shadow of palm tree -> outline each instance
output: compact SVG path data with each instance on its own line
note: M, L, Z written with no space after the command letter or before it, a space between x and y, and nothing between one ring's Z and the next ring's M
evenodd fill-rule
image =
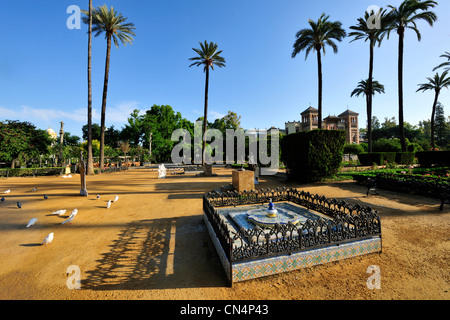
M155 289L226 286L226 280L223 275L222 268L215 256L215 251L204 226L201 216L191 217L173 218L135 221L128 224L122 231L117 239L112 242L110 251L103 254L95 269L87 272L87 278L82 281L82 288L94 290L142 290Z

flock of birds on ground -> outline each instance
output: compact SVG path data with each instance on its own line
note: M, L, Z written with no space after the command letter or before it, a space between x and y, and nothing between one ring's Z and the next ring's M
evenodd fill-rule
M62 225L67 224L71 224L75 217L78 213L78 209L75 208L71 213L69 217L61 223ZM54 233L52 232L44 239L41 245L47 246L47 245L51 244L54 238ZM120 199L117 194L113 200L108 200L106 208L109 209L112 203L116 202ZM38 220L37 218L32 218L25 227L29 228L36 224ZM50 215L56 215L61 216L65 214L67 210L57 210ZM5 203L6 201L5 196L1 196L0 203ZM18 209L22 209L22 203L18 201L17 204ZM3 194L10 194L12 189L7 189L9 190L4 191ZM44 200L48 200L48 195L43 194ZM33 192L37 191L37 188L34 188L29 191ZM97 200L100 200L100 195L97 195Z

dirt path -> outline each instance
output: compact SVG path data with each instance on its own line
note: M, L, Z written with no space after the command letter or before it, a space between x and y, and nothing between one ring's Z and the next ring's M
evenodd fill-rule
M217 177L209 178L168 175L167 179L157 180L157 173L146 170L131 170L127 172L88 177L89 197L79 197L79 176L67 179L59 177L13 178L0 180L0 192L11 189L0 209L0 299L208 299L212 300L233 299L420 299L449 299L450 206L446 206L443 213L438 211L439 204L436 200L381 191L380 195L365 197L364 188L348 182L308 185L299 188L315 193L372 207L381 213L384 252L294 272L235 284L232 288L228 287L219 261L202 221L202 193L231 183L231 170L216 169ZM366 285L369 265L378 265L381 270L381 290L369 290ZM68 290L66 273L69 266L78 266L81 273L81 290ZM60 224L76 207L79 212L71 225ZM51 231L55 237L52 245L46 247L39 245ZM280 182L264 178L258 187L279 186ZM117 194L120 199L106 210L106 203ZM25 228L30 218L38 218L38 223L29 229ZM66 214L60 217L50 214L58 209L67 209ZM22 210L16 207L17 200L23 202ZM43 194L48 194L49 200L43 200ZM37 191L29 192L36 186Z

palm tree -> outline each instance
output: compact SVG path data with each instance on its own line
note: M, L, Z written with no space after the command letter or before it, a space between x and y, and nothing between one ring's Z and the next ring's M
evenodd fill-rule
M89 23L88 40L88 121L87 154L87 175L93 175L94 173L93 159L92 142L92 92L91 73L92 41L92 0L89 0L89 9L88 16L89 20L88 25Z
M440 56L440 57L445 58L448 60L448 61L441 64L434 68L433 71L435 71L440 68L445 68L445 71L450 71L450 53L448 52L444 53L446 54Z
M110 60L110 55L112 42L113 40L117 49L119 46L119 40L123 45L132 44L135 28L133 23L126 23L127 18L123 17L120 13L116 12L112 6L109 10L106 4L93 10L92 17L93 28L92 31L96 33L96 37L105 32L105 37L107 41L107 45L104 80L103 94L101 116L101 129L100 152L100 162L99 167L102 171L104 167L104 153L105 131L105 117L109 76ZM86 23L88 22L86 16L82 19Z
M380 46L384 36L383 29L384 25L384 21L385 10L380 9L379 13L371 12L370 14L366 11L364 18L358 18L358 24L349 28L355 31L349 33L349 36L354 38L351 42L359 40L369 41L369 46L370 50L369 55L369 76L367 82L362 81L360 84L364 82L367 86L367 92L373 92L374 90L372 81L373 77L374 48L377 43L379 47ZM371 123L372 115L372 95L368 94L366 96L367 106L368 132L368 152L372 152L372 121ZM381 20L380 29L374 28L369 28L368 23L369 19L371 18L373 14L378 14L377 18ZM356 89L352 94L352 97L355 93ZM384 86L383 88L383 94L384 92Z
M203 121L203 132L202 161L203 166L205 162L206 139L205 134L207 127L208 98L209 82L209 67L214 71L214 66L225 67L225 59L221 55L222 51L219 51L217 44L211 42L208 44L205 40L204 43L200 43L200 49L192 48L199 55L188 60L195 61L188 67L197 66L203 66L204 72L206 73L205 88L204 114Z
M445 71L440 76L437 72L433 78L427 78L428 83L423 84L419 84L419 88L416 92L422 91L424 92L430 90L435 90L435 97L432 109L431 124L431 140L432 150L435 151L435 119L436 107L438 102L440 91L444 88L448 88L450 85L450 77L447 77L449 71Z
M367 132L368 140L369 152L372 152L372 111L369 107L369 103L370 104L375 93L385 93L384 85L381 84L377 81L371 81L367 80L361 80L351 94L351 97L355 96L358 97L363 94L366 97L368 126L368 134ZM369 93L372 92L372 94Z
M295 58L297 54L304 50L305 50L305 61L312 50L317 52L318 72L318 128L322 129L322 73L321 50L325 56L325 52L326 44L333 49L334 53L338 53L338 48L333 39L341 42L346 35L346 31L342 29L342 23L338 21L334 22L328 21L329 17L323 13L316 23L310 19L308 20L310 27L301 30L297 32L296 37L297 38L293 46L292 58Z
M399 109L399 122L400 136L402 151L406 153L406 142L404 128L403 83L403 66L404 44L404 38L406 29L410 29L416 32L419 42L421 39L421 35L417 27L417 22L424 19L431 27L437 19L437 17L435 13L429 10L437 5L437 1L429 0L422 1L416 0L404 0L398 8L389 5L388 7L393 10L386 15L387 26L388 25L387 31L388 38L392 30L395 30L399 36L398 63L398 87Z

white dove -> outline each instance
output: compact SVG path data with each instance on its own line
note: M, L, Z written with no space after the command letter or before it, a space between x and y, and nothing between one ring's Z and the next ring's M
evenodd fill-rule
M78 212L78 210L76 209L74 209L69 217L70 218L72 218L76 216Z
M76 209L74 209L69 217L69 218L62 222L62 224L66 224L67 223L71 224L78 212L78 210Z
M54 212L53 211L52 215L59 215L60 216L64 214L65 212L66 214L66 210L59 210Z
M42 245L45 245L46 246L52 242L54 238L54 233L51 233L43 240Z
M110 199L107 203L107 209L109 209L111 205L111 201Z
M116 195L114 201L112 202L114 202L118 201L119 197L120 196Z
M4 194L8 194L12 191L9 189L3 192Z
M75 217L75 215L72 216L72 214L68 219L64 220L61 224L65 224L67 223L71 224L73 220Z
M31 227L33 225L37 222L37 219L36 218L32 218L29 222L27 226L25 227L27 228Z

